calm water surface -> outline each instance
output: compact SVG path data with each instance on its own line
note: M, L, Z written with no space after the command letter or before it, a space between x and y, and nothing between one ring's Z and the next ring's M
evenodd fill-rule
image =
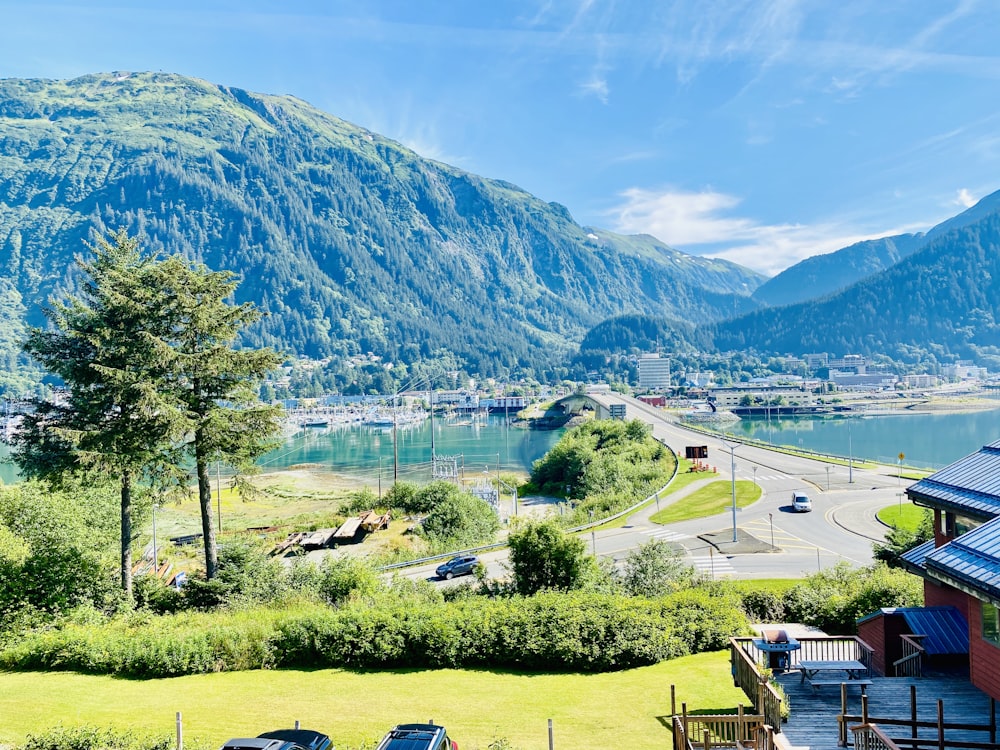
M899 452L905 453L905 464L938 469L1000 438L1000 409L979 412L857 416L849 418L767 418L744 419L728 431L774 444L796 446L827 453L895 463ZM467 478L485 472L496 473L498 458L501 471L525 471L556 443L562 431L545 432L506 427L502 414L484 420L434 420L434 450L438 456L456 456L457 465ZM279 470L302 464L315 464L343 474L373 479L378 477L380 468L384 482L393 478L393 430L368 426L353 426L336 429L305 428L287 439L283 446L260 461L265 471ZM398 475L400 480L427 481L431 474L431 426L429 420L397 429ZM0 480L8 484L18 479L14 466L5 462L10 450L0 443Z

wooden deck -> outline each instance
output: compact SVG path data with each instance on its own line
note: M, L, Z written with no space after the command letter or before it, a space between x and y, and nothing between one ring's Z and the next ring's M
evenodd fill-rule
M917 720L937 723L938 716L937 700L942 698L944 723L988 725L991 719L991 700L960 675L918 678L891 678L873 677L871 685L867 688L869 717L889 736L895 738L911 737L911 727L879 724L878 716L909 720L911 715L911 685L916 685ZM794 670L778 676L778 681L787 693L791 717L782 726L783 740L793 747L814 750L837 750L839 733L837 716L841 713L841 692L839 686L823 686L815 689L802 680L798 671ZM955 729L945 729L945 739L954 742L989 743L991 738L987 732ZM855 686L848 689L848 715L861 717L861 689ZM937 729L919 728L917 736L933 742L922 747L936 747ZM900 748L909 749L915 745L901 743ZM853 720L849 725L860 724L860 720ZM853 741L848 731L848 744Z

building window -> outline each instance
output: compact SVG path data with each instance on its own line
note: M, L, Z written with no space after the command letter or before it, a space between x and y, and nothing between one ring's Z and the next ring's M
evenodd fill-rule
M983 639L997 645L1000 645L1000 609L996 606L983 602L981 606L982 616L982 635Z

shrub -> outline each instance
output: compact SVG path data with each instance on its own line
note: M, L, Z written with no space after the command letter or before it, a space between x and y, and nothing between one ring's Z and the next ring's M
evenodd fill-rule
M26 750L169 750L173 745L173 738L166 736L157 737L137 735L131 732L85 726L68 728L58 727L39 734L28 735L21 749Z

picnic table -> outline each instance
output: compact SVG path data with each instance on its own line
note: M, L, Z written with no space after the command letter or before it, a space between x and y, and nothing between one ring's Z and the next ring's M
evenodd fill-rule
M867 666L859 660L804 660L797 663L801 670L801 682L808 681L814 689L826 685L839 685L843 683L856 685L860 687L863 694L872 681L864 678L868 672Z

